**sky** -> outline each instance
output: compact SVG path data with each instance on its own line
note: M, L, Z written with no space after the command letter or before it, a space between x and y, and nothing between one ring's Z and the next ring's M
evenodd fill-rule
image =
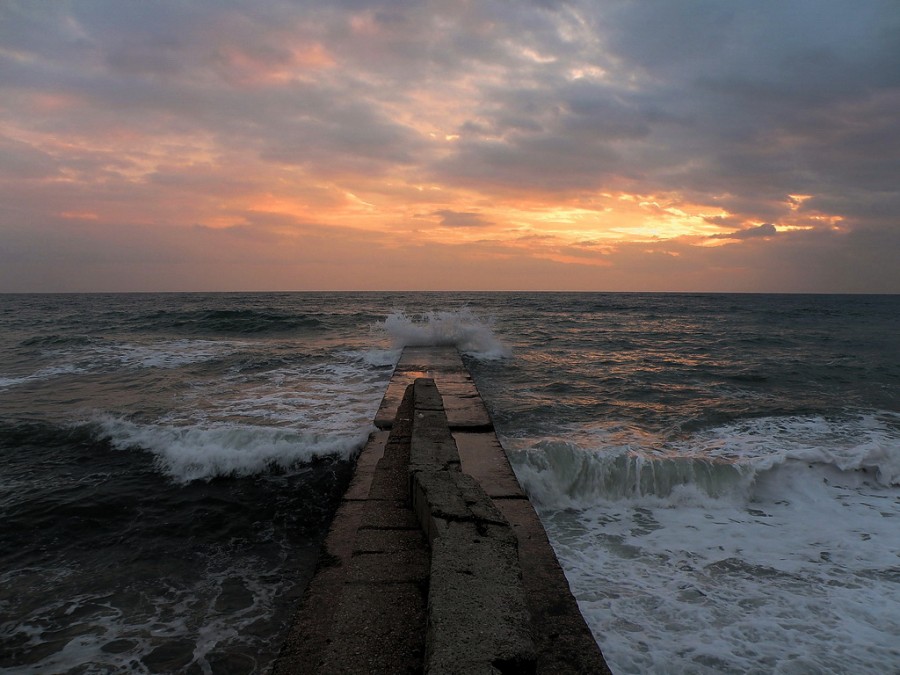
M895 0L483 0L291 2L286 0L0 1L0 292L339 290L582 290L587 291L900 292L900 3Z

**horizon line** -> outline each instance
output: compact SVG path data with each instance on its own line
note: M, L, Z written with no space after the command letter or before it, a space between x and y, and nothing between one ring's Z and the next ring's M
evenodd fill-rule
M685 295L782 295L805 296L891 296L900 295L900 291L720 291L698 290L568 290L549 289L537 290L507 289L494 290L414 289L304 289L302 290L133 290L125 291L107 290L73 291L0 291L0 295L135 295L240 294L369 294L431 293L450 294L578 294Z

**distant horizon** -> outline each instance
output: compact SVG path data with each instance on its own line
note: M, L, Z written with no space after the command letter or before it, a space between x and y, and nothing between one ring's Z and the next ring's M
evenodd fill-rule
M191 292L183 289L383 289L425 285L440 289L575 289L579 292L667 292L900 294L900 98L900 3L890 0L723 3L717 0L652 3L606 0L397 3L380 0L322 3L257 0L132 3L0 3L0 292Z
M521 290L511 289L489 290L463 290L441 289L424 290L418 289L358 289L354 290L342 289L307 289L305 290L177 290L155 291L136 290L132 291L0 291L0 295L158 295L217 294L221 295L276 294L378 294L405 293L462 294L563 294L634 295L766 295L789 296L896 296L900 294L896 292L862 292L852 291L844 292L747 291L638 291L620 290L616 291L602 290Z

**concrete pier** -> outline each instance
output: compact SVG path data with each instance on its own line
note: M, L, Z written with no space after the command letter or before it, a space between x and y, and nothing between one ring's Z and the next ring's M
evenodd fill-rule
M322 549L316 574L309 585L273 672L277 674L319 673L610 673L579 611L543 529L513 473L474 383L454 348L406 348L398 363L375 420L377 427L359 457L354 478L341 503Z

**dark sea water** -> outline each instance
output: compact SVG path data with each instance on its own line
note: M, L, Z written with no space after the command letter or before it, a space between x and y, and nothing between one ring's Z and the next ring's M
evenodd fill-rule
M262 673L269 668L312 569L318 549L403 344L456 344L463 352L519 476L539 511L587 620L616 673L886 673L900 669L900 297L632 294L274 293L270 294L0 295L0 672L113 672Z

